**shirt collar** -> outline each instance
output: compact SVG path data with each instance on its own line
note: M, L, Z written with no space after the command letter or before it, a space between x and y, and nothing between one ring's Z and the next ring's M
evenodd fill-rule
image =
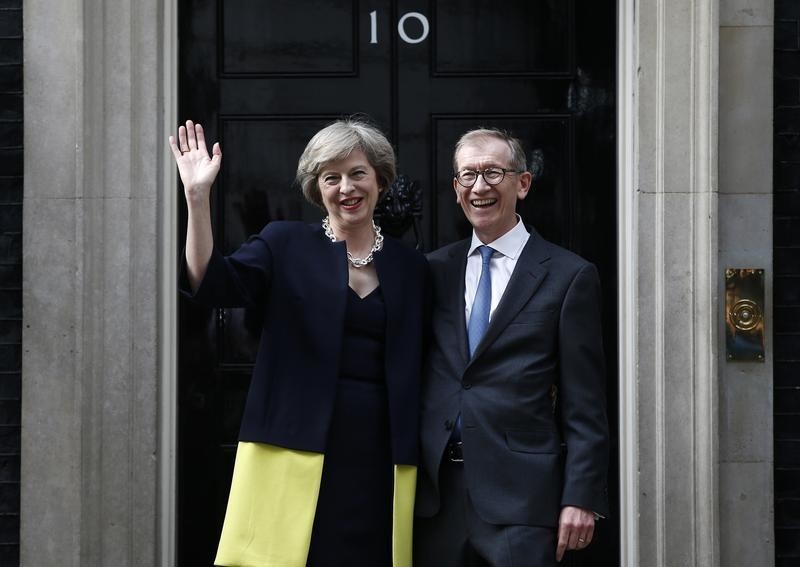
M517 213L517 223L513 228L492 242L485 244L503 255L512 259L516 259L530 236L520 216ZM472 255L478 247L484 245L477 236L473 230L472 238L467 256Z

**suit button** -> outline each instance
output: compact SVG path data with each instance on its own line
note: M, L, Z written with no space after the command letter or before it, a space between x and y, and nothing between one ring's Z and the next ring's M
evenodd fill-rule
M445 428L447 431L451 431L453 429L454 423L453 421L448 419L444 423Z
M466 389L470 389L471 387L471 383L466 382L464 383L463 384L463 388Z

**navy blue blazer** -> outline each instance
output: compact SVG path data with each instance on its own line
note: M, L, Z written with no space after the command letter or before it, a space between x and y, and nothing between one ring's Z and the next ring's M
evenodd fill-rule
M565 506L578 506L608 515L607 477L609 442L606 407L599 278L594 266L580 257L543 239L532 229L487 330L471 358L468 353L464 297L464 279L469 239L441 248L428 256L432 278L433 298L432 331L421 404L421 460L415 512L422 517L433 517L440 509L439 470L454 421L461 414L464 481L477 514L487 522L500 525L557 526L560 509Z
M184 274L181 278L181 292L206 306L255 308L264 310L263 328L240 431L240 440L271 444L286 448L324 453L337 387L348 287L348 269L344 242L331 243L320 225L281 221L270 223L231 255L224 258L215 248L200 288L193 295ZM399 241L386 236L382 251L376 254L374 261L385 303L387 317L385 367L389 406L393 463L416 465L418 458L418 408L427 288L427 263L421 254Z

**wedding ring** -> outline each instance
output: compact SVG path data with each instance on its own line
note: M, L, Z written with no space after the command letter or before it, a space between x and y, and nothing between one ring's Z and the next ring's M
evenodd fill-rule
M578 538L578 542L581 543L585 543L585 539L583 538Z

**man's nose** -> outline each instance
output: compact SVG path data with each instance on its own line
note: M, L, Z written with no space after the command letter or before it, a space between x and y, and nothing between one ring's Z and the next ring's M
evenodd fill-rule
M476 180L472 188L472 192L483 192L487 191L492 188L486 181L483 176L484 175L479 175Z

